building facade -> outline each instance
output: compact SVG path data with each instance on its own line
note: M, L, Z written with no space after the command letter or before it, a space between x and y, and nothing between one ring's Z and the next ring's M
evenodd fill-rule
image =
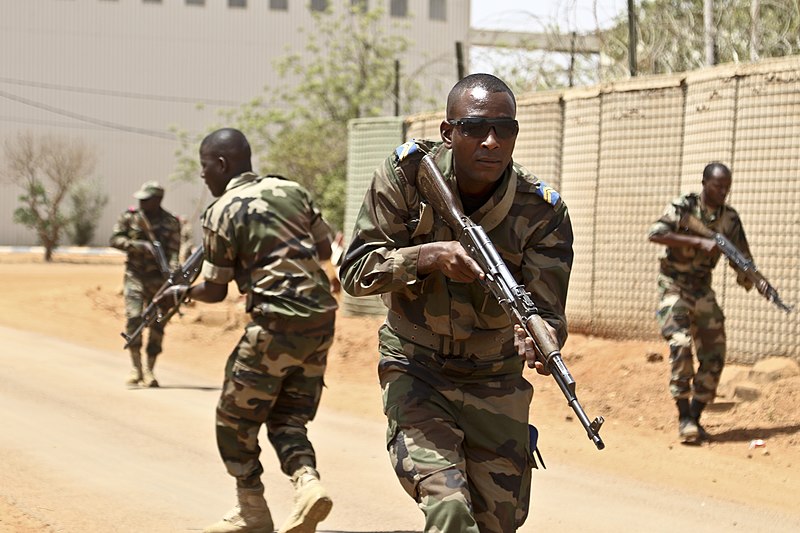
M98 163L91 182L110 199L99 221L94 244L105 245L118 213L136 202L131 195L145 180L159 179L167 189L164 208L195 221L210 199L200 178L189 184L168 179L176 168L176 150L180 147L174 131L202 133L215 124L221 124L220 111L235 108L261 94L264 87L277 87L292 82L280 78L274 67L276 60L305 50L314 21L314 12L329 9L340 13L353 6L384 11L380 26L388 38L401 33L413 44L401 59L401 74L414 75L431 101L442 102L457 77L456 42L469 43L470 0L4 0L0 25L0 137L2 143L22 132L80 139L95 151ZM33 232L11 221L22 190L4 177L0 183L0 245L32 245L37 242Z

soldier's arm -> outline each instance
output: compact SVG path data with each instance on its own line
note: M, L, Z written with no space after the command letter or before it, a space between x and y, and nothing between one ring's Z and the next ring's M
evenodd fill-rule
M130 230L129 220L127 213L123 213L115 224L112 230L112 234L110 238L110 246L123 251L127 251L130 247L131 240L129 236L129 228Z
M361 296L403 290L418 282L417 262L420 246L410 246L408 200L409 190L404 180L399 178L394 167L395 158L390 157L376 171L359 213L351 242L344 256L340 270L343 289L353 296Z
M692 234L680 233L669 231L668 232L649 235L649 241L659 244L671 247L690 247L700 249L707 252L711 252L715 248L716 244L714 240Z
M332 254L331 243L332 245L332 231L329 224L324 219L320 210L315 205L310 197L308 199L311 216L311 234L314 241L318 258L322 261L326 261L330 259Z
M705 238L695 234L678 231L679 221L687 208L679 199L670 203L665 209L662 215L650 228L648 234L648 240L654 243L674 248L688 247L699 249L710 252L715 248L716 244L713 239Z

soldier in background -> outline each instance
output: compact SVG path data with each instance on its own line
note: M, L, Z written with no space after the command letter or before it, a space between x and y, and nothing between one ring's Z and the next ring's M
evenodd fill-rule
M167 278L162 269L175 270L179 265L180 221L161 206L165 190L155 181L147 181L133 196L139 203L139 208L131 207L122 213L114 227L110 241L111 246L127 253L123 289L126 317L126 332L131 335L141 324L143 310ZM141 357L142 335L129 347L132 369L126 383L132 386L141 384L146 387L159 387L153 371L157 357L162 351L164 330L162 324L154 324L149 330L146 352L147 357L143 362ZM161 248L166 265L160 264L157 247Z
M340 270L343 290L354 296L381 294L389 309L386 323L380 328L378 373L383 392L384 411L388 419L387 448L401 485L425 514L424 532L512 533L525 521L528 510L533 458L528 416L534 388L522 375L525 358L533 358L532 341L514 328L507 314L479 282L484 273L461 245L451 229L421 201L416 179L422 156L430 152L467 215L484 228L513 275L530 292L554 341L562 345L567 335L565 305L572 260L572 228L567 208L557 193L512 159L518 131L515 96L505 83L490 74L473 74L456 83L447 99L446 118L440 123L441 142L411 141L399 147L375 172ZM546 373L540 362L536 370Z
M331 257L331 230L312 201L307 191L295 182L275 176L260 177L252 171L250 144L240 131L228 128L215 131L204 139L199 150L203 179L216 201L208 207L202 218L205 258L201 272L204 282L193 286L177 285L164 292L164 303L179 300L185 295L200 302L218 303L226 298L230 281L235 281L240 292L247 295L246 309L251 319L242 337L228 359L222 391L217 407L216 424L218 449L229 473L236 478L238 504L220 521L204 529L205 533L273 532L273 520L264 496L258 434L262 425L266 425L268 437L277 454L283 472L290 476L296 492L294 506L278 533L312 533L329 512L333 502L320 482L315 452L307 436L306 424L315 416L321 395L328 351L332 344L337 303L331 294L329 279L321 264Z
M712 162L705 167L702 177L702 192L682 195L668 205L660 219L651 226L648 237L651 242L666 246L660 265L658 280L659 300L657 318L662 335L669 345L671 369L670 392L676 403L679 416L679 437L683 443L695 443L708 439L708 434L698 421L706 405L714 400L725 361L726 349L725 318L712 289L712 272L719 260L721 253L714 240L690 233L679 226L683 215L692 215L713 231L725 235L748 260L752 259L742 223L737 212L724 202L732 186L732 175L728 167L720 162ZM754 285L743 272L737 272L737 283L749 291ZM696 373L693 364L692 342L696 351L698 366ZM768 283L764 280L756 289L763 294Z

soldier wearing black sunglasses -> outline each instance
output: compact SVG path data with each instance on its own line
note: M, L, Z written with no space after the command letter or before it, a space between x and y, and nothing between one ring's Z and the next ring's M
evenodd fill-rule
M485 230L517 281L530 292L555 341L562 345L568 334L564 309L572 260L572 230L567 208L556 192L512 160L518 130L515 96L505 83L490 74L473 74L456 83L448 96L445 120L440 125L441 142L413 140L401 146L377 169L357 221L353 238L339 271L343 289L355 296L382 294L389 309L386 324L379 330L379 374L388 422L388 450L401 484L425 512L425 531L457 531L461 533L505 533L515 531L527 518L534 447L527 419L533 387L522 375L523 361L534 358L529 338L518 338L504 310L479 284L484 274L458 241L458 236L421 199L415 183L422 156L431 153L461 209Z

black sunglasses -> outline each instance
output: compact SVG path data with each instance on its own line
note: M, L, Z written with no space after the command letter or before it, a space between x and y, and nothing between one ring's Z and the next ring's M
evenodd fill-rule
M494 129L496 136L502 139L508 139L516 135L519 130L519 125L517 120L509 118L495 118L491 119L475 117L467 117L455 120L450 119L446 122L460 128L462 135L469 137L483 139L488 136L490 129Z

